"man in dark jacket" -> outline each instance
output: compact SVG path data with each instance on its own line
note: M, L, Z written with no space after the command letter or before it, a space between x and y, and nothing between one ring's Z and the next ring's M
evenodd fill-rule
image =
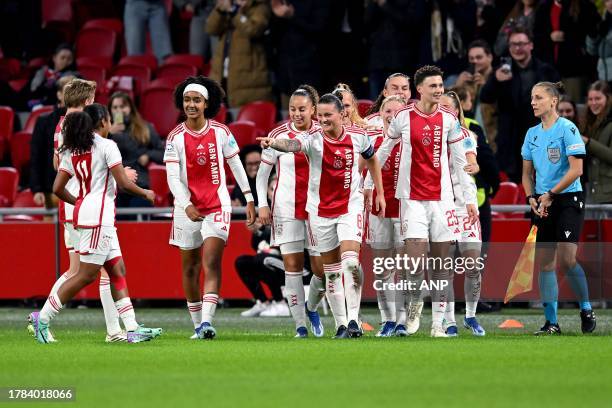
M63 92L65 85L73 79L73 76L66 76L61 78L57 82L58 90L57 92L58 104L52 112L42 115L37 119L31 140L30 179L30 188L34 196L34 201L39 205L44 204L46 208L52 208L57 206L57 200L52 193L52 187L56 174L53 164L54 146L54 134L61 117L65 115L66 109L63 105Z
M520 183L522 162L520 151L527 130L538 123L531 107L531 89L537 83L543 81L555 82L560 80L559 74L553 67L537 59L532 57L533 41L531 33L523 27L516 27L508 36L511 61L504 62L487 81L481 90L480 97L481 103L498 103L498 131L496 140L497 148L497 158L500 170L505 172L513 182Z

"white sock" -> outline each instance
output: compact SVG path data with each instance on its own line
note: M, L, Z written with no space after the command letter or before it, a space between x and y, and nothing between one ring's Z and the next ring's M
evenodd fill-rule
M201 300L196 302L187 302L188 309L194 326L196 328L198 328L202 320L202 304Z
M448 301L448 286L445 288L436 289L435 287L431 290L432 306L432 326L438 327L442 325ZM429 282L440 284L445 280L448 282L447 272L443 270L441 271L435 271L431 274L432 278Z
M43 307L40 312L39 319L42 323L48 324L59 312L63 306L60 301L59 297L55 294L49 296Z
M55 282L50 292L50 295L55 295L64 282L66 282L68 279L67 275L69 274L68 270L67 272L63 273Z
M138 329L138 324L136 321L135 314L133 306L129 297L125 297L115 302L115 306L124 325L127 331L134 331Z
M218 294L214 293L208 293L203 296L201 323L207 322L212 324L213 319L215 314L216 308L218 301Z
M342 261L341 262L345 285L345 293L347 308L347 318L349 321L354 320L357 322L359 321L359 314L363 276L362 270L359 263L359 256L357 252L353 251L345 251L341 257Z
M466 273L464 284L464 292L466 300L466 318L475 317L476 315L477 305L480 297L481 289L481 275L479 272L476 277L470 277L470 274Z
M388 285L394 282L394 275L393 271L386 271L381 274L376 276L376 280L379 281L376 287L387 287L387 289L376 290L378 305L381 315L381 322L391 321L396 322L395 297L395 291L389 290Z
M313 274L311 278L310 283L307 305L308 311L316 311L321 301L325 295L325 288L324 283L322 279Z
M451 301L447 303L446 308L444 314L444 318L446 321L446 325L449 326L456 326L455 311L455 302Z
M289 272L285 271L285 294L291 315L292 315L296 325L296 328L302 327L306 327L305 298L305 292L302 277L304 272Z
M119 323L119 315L112 296L109 278L100 277L99 289L100 299L102 304L106 325L107 334L112 335L117 334L121 331L121 327Z
M324 264L324 272L326 276L326 293L328 302L336 323L336 329L340 326L347 326L348 324L346 313L346 308L344 290L342 279L342 268L340 263L333 263L331 264Z
M396 324L400 325L406 325L407 316L406 309L406 305L408 297L408 290L399 289L395 291L395 306ZM397 273L398 277L397 283L403 284L407 285L408 280L407 280L405 271L401 271Z

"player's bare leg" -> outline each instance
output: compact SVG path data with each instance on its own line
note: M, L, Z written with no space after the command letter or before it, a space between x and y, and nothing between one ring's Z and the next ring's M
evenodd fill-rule
M200 280L202 264L202 259L201 255L202 247L199 248L186 250L182 249L180 250L182 266L182 283L188 309L194 326L194 330L198 328L202 320L202 297L200 287ZM198 335L194 334L191 339L196 339Z
M221 279L221 265L225 242L222 238L210 237L205 239L203 246L203 261L205 269L204 292L202 300L202 314L201 323L196 332L199 339L214 339L216 332L212 324L218 302Z

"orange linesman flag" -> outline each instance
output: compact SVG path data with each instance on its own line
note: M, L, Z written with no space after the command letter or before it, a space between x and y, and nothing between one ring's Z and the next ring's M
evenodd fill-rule
M533 278L535 259L535 253L537 230L537 226L533 225L531 229L514 269L510 280L508 286L504 300L504 304L519 294L531 291L533 287Z

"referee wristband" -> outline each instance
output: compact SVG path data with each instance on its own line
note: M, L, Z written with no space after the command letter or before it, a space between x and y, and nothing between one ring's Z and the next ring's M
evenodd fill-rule
M252 202L254 202L254 198L252 194L252 193L249 192L249 193L244 194L245 200L246 198L247 203Z

